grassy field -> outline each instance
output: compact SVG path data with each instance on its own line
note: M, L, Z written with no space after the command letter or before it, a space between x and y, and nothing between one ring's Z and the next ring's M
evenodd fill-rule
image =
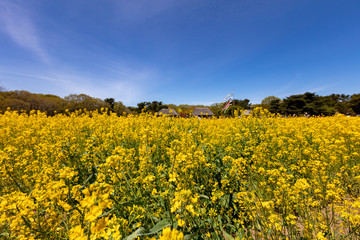
M33 112L29 115L7 112L0 116L0 238L9 239L136 239L232 239L360 239L360 118L339 116L320 118L278 118L257 108L255 115L243 118L211 119L155 117L150 115L120 117L93 112L89 113L78 112L48 117L44 114Z

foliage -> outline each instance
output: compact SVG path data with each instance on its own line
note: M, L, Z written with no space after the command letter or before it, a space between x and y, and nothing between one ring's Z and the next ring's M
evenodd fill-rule
M281 113L281 114L283 113L282 104L282 100L278 99L274 99L274 100L269 102L269 106L268 110L273 113Z
M115 99L113 98L107 98L103 100L108 104L108 107L110 111L114 111L114 109L116 102L115 104Z
M251 107L250 100L248 99L240 100L238 99L234 99L232 102L232 106L237 106L243 109L250 109Z
M320 96L313 93L306 92L305 94L292 95L281 100L281 99L273 96L269 96L263 100L261 106L267 109L273 113L279 113L285 115L295 115L299 116L303 115L307 113L311 115L321 115L330 116L336 113L350 114L352 115L357 114L356 109L359 104L356 96L359 94L355 94L351 96L342 94L333 94L326 96Z
M107 98L103 100L89 96L85 94L71 94L63 98L49 94L36 94L25 91L6 91L0 88L0 112L5 112L9 107L11 110L24 111L28 113L32 110L39 110L46 113L51 116L57 113L65 113L65 111L73 112L85 108L89 111L98 110L102 108L107 108L109 112L115 112L118 116L126 114L140 114L143 112L149 112L154 113L159 111L164 108L173 108L183 117L190 116L194 109L208 107L215 115L215 117L226 116L237 116L242 110L255 108L259 106L269 110L270 112L285 115L293 115L302 116L306 112L311 115L319 115L330 116L339 113L350 115L360 114L360 98L358 93L351 96L342 94L333 94L326 96L321 96L309 92L302 94L294 95L281 99L274 96L270 96L263 99L261 104L251 105L249 99L234 99L232 103L226 112L222 111L225 103L215 103L210 106L198 105L190 105L184 104L178 105L170 104L164 105L161 101L143 102L138 103L136 107L127 107L120 101L116 102L114 98Z
M216 117L223 116L229 117L230 116L239 116L243 110L252 108L251 107L250 100L248 99L241 100L237 99L233 99L232 103L231 104L225 112L222 110L225 105L225 103L217 103L213 104L210 106L210 110L213 112Z
M104 101L100 99L91 97L87 95L83 94L72 94L63 98L61 98L55 95L47 94L36 94L25 91L4 91L0 93L0 110L4 111L8 108L12 109L10 110L24 111L28 113L32 110L39 110L45 112L49 115L53 115L57 113L65 113L66 110L72 112L76 110L82 109L86 109L89 111L109 107L109 105Z
M113 109L114 112L119 116L130 114L130 112L129 108L124 105L121 101L117 101L119 102L115 102Z
M223 112L222 109L224 106L224 104L222 103L216 103L212 104L209 108L214 114L216 117L221 116L222 112Z
M150 102L141 102L137 104L137 111L138 113L145 112L149 112L154 113L159 111L164 108L165 108L169 107L167 105L163 105L163 103L158 101L154 101Z
M85 94L70 94L64 98L67 102L67 106L69 111L74 111L80 109L85 109L89 111L92 111L98 109L105 108L108 106L106 102L98 98L94 98Z
M281 99L277 97L273 96L269 96L265 98L261 101L261 107L266 108L264 109L269 109L272 103L275 102L279 101L279 103Z
M115 113L78 111L50 117L43 113L32 111L28 114L9 111L0 116L0 163L0 236L5 239L132 239L139 237L143 239L259 239L326 239L357 238L360 233L360 141L360 118L343 116L316 118L279 118L257 107L248 117L238 118L209 119L157 117L151 114L130 115L119 118Z
M25 111L29 112L31 110L35 110L46 111L49 115L53 115L57 112L64 112L66 108L66 101L63 99L57 96L49 94L35 94L25 91L4 91L0 93L0 109L4 111L8 108L11 108L12 110Z
M352 95L350 99L349 104L352 109L356 114L360 114L360 94L356 94Z

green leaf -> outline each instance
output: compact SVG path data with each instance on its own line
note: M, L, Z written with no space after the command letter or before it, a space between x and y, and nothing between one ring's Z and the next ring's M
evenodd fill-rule
M97 218L99 219L108 215L116 209L113 209L109 210L109 211L104 213Z
M164 228L171 225L170 221L166 219L163 220L159 222L153 227L151 228L149 233L147 234L153 234L158 232Z
M218 219L220 224L220 228L225 240L234 240L234 239L231 235L224 231L222 224L222 222L220 216L218 216Z
M196 232L192 234L189 234L185 235L183 239L186 240L190 239L194 239L197 235L199 233Z
M223 235L225 239L226 240L234 240L234 238L229 234L223 230L222 231Z
M141 227L136 230L130 235L125 238L127 240L132 240L139 236L144 235L142 234L145 229L142 227Z
M210 199L207 195L199 194L199 197L203 198Z

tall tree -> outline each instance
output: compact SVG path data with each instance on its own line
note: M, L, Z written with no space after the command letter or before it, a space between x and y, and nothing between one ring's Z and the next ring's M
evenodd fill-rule
M269 102L269 106L268 110L273 113L277 113L282 114L284 113L283 104L282 100L278 99L275 99Z
M89 96L85 94L70 94L64 98L68 103L68 107L70 111L72 111L80 109L85 109L85 108L90 111L98 109L105 108L107 105L104 101L98 98L94 98Z
M241 100L237 99L234 99L232 102L232 106L237 106L242 108L243 109L250 109L251 107L250 100L248 99Z
M121 101L119 101L114 103L114 112L119 116L125 115L130 113L130 112L129 108L124 105Z
M115 99L113 98L107 98L103 100L109 105L108 107L110 111L114 111L115 101Z
M273 101L281 100L280 98L273 96L269 96L265 98L261 101L261 107L268 109L270 108L270 103Z
M283 100L283 110L285 114L295 114L300 115L306 113L310 114L311 115L315 114L314 104L313 103L315 99L318 96L314 93L307 92L303 94L293 95L292 95L288 97Z
M154 101L152 102L141 102L137 104L138 108L137 109L138 113L141 113L142 111L149 112L153 112L151 113L157 112L164 108L167 108L168 106L163 104L161 101Z
M350 97L349 104L349 105L353 111L357 114L360 114L360 94L354 94Z

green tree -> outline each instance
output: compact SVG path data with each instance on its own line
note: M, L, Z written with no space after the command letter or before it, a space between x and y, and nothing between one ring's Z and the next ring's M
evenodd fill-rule
M103 100L108 104L108 107L110 111L114 111L115 101L115 99L113 98L107 98Z
M167 108L168 106L163 104L161 101L154 101L152 102L141 102L137 104L137 112L140 113L143 111L147 112L151 112L154 113L159 111L164 108Z
M237 106L242 108L243 109L250 109L251 107L250 100L248 99L241 100L237 99L234 99L232 102L232 106Z
M130 109L124 105L121 101L119 101L114 103L114 107L113 108L115 113L119 116L126 115L126 114L130 114Z
M349 105L353 111L357 114L360 114L360 94L354 94L350 97L349 104Z
M2 109L5 110L9 107L12 110L19 110L29 111L36 108L37 106L33 103L37 101L33 99L33 94L27 91L20 90L16 90L14 91L2 92L3 97L4 95L4 99L2 102Z
M282 100L278 99L275 99L269 102L269 106L268 110L273 113L277 113L282 114L284 113L283 104Z
M8 91L0 92L0 110L6 110L9 106L13 110L23 110L27 111L34 110L39 110L43 112L47 112L48 115L52 115L56 112L63 112L65 109L66 101L58 96L49 94L36 94L25 91L21 91L15 90L17 91Z
M37 107L33 106L31 106L32 109L36 109L45 112L49 115L54 115L57 111L57 113L61 113L65 112L66 106L66 101L58 96L50 94L36 94L36 101Z
M318 96L314 93L307 92L303 94L293 95L292 95L288 97L283 100L283 112L286 114L293 114L300 115L306 113L312 115L316 113L314 103L315 98Z
M67 102L68 108L70 111L74 111L80 109L85 109L85 108L90 111L107 107L107 103L104 101L98 98L94 98L89 96L85 94L70 94L64 98Z
M324 96L318 96L314 99L313 103L314 107L314 111L316 115L320 115L321 114L329 116L329 115L333 115L337 112L343 113L347 113L349 110L348 102L349 96L347 95L341 94L330 94L332 95Z
M237 112L238 115L242 114L241 113L243 109L244 111L244 108L240 106L231 105L230 107L229 105L229 107L224 115L229 116L235 116Z
M280 98L273 96L269 96L265 98L261 101L261 107L266 108L264 109L269 109L270 107L270 103L273 101L281 100Z
M27 102L21 99L13 98L5 98L1 103L1 109L4 111L8 109L6 108L10 108L10 110L15 110L22 111L20 110L30 111L30 104Z
M218 117L222 115L222 110L223 104L219 103L216 103L212 104L209 108L214 114L217 118Z
M141 112L146 110L147 105L151 104L148 102L141 102L137 104L137 109L135 110L139 113L141 113Z

